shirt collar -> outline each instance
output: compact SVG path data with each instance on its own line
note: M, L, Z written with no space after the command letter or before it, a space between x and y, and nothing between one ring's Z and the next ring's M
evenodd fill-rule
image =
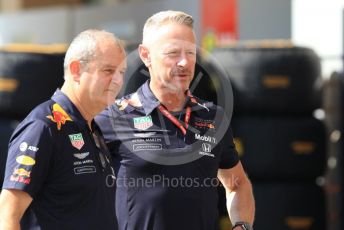
M148 80L137 90L137 94L140 101L142 105L145 115L146 115L150 114L153 110L159 106L160 104L159 100L157 99L151 90L149 86L149 80Z
M84 118L76 107L67 96L61 90L57 89L51 99L61 106L65 111L79 127L89 129L87 121Z
M160 105L160 103L151 90L149 86L149 80L147 80L136 92L140 101L142 105L142 107L141 107L144 112L146 116L150 114L156 108ZM186 105L191 107L193 111L196 110L206 109L208 111L210 110L207 108L213 105L211 102L203 103L202 104L198 102L199 100L198 98L194 97L193 98L193 103L190 97L188 97L187 100Z

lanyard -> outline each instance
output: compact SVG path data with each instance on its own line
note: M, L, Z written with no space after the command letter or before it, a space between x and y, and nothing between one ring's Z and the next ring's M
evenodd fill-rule
M91 125L93 137L96 145L99 149L100 150L98 153L97 157L101 166L102 166L103 171L109 166L111 170L112 174L112 178L115 178L115 175L111 160L111 155L108 148L106 144L103 136L100 129L99 128L95 123L96 122L92 121Z
M180 129L184 136L185 134L186 136L186 130L188 127L189 122L191 117L191 107L189 106L186 107L186 111L184 120L185 128L182 123L168 111L166 107L161 104L158 107L159 111L166 117L174 124ZM197 103L196 99L192 96L190 92L188 90L187 94L190 98L192 103Z

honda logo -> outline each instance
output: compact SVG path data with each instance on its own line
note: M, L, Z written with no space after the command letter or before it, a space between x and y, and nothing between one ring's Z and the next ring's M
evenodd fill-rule
M204 152L210 153L211 151L211 145L208 143L202 143L202 148Z

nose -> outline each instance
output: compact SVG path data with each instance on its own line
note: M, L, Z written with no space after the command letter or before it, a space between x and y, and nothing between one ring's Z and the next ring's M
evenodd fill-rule
M187 55L184 53L183 52L180 56L179 61L178 59L177 65L181 67L185 67L189 61L188 62Z
M118 71L116 71L111 80L111 82L120 86L122 86L123 82L124 74Z

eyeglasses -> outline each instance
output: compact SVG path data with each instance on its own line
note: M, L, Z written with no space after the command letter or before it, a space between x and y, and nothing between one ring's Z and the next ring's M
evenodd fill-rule
M111 169L113 177L114 176L115 176L114 170L112 166L111 165L110 156L111 158L110 153L107 147L104 139L99 128L95 123L93 120L91 124L93 138L98 149L98 156L97 154L98 161L103 171L105 171L108 167Z

